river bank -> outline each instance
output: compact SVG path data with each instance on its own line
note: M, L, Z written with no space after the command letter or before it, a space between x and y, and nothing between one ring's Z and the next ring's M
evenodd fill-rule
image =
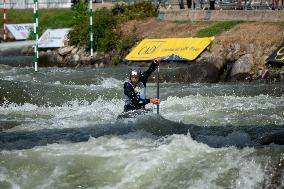
M216 36L212 43L194 62L178 63L162 63L161 68L176 68L172 71L165 75L161 75L161 80L168 82L183 82L187 83L206 82L235 81L249 81L254 80L277 81L284 81L284 68L271 68L266 65L266 60L284 41L284 37L283 23L244 22L237 25L231 29ZM135 35L138 39L151 38L155 38L194 37L198 31L213 24L212 22L176 22L162 21L155 18L150 18L143 20L130 20L119 27L124 36L131 36ZM90 52L83 47L77 46L69 46L54 50L48 49L39 51L39 66L47 66L70 67L77 68L87 66L93 68L97 68L114 66L112 62L114 52L102 53L95 52L93 57L90 57ZM20 56L29 56L33 55L33 50L30 45L24 45L19 48L10 52L6 49L6 54L18 52ZM147 66L147 63L126 62L122 60L116 66ZM32 63L22 63L27 67ZM31 59L27 58L26 61L30 62Z

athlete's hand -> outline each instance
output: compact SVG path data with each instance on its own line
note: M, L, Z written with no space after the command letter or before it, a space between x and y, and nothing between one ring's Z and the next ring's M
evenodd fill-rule
M154 61L154 63L159 65L161 61L161 60L160 56L159 58L156 58L152 61Z
M150 103L157 105L161 104L160 103L160 99L156 98L151 98L150 101Z

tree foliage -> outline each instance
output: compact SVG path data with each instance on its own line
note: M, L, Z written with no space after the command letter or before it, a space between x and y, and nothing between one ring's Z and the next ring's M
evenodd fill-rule
M114 9L110 10L105 8L96 10L93 14L93 37L94 41L93 44L94 50L102 53L109 52L114 52L113 58L115 63L119 61L134 44L138 39L134 36L129 36L128 38L122 37L122 35L118 28L119 24L126 21L133 19L142 19L148 17L156 16L157 14L156 6L149 2L141 2L139 3L135 3L131 5L118 4L114 6ZM73 21L73 30L69 34L69 40L72 45L79 45L90 49L90 40L89 15L88 4L83 1L78 2L72 8L74 12ZM116 13L112 12L116 8L120 10L120 11Z

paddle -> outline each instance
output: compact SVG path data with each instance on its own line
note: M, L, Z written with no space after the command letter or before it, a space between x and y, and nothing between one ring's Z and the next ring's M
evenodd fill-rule
M159 95L159 66L158 64L157 71L157 98L159 99L160 98ZM159 103L157 106L157 115L159 115Z

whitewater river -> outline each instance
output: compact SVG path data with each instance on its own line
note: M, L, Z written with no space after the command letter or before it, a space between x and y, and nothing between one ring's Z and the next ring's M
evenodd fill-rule
M135 119L115 120L123 110L124 100L122 86L129 68L99 69L40 68L36 74L32 68L19 68L0 65L0 188L43 189L68 189L79 188L124 189L144 188L163 189L186 188L199 189L236 188L240 189L261 188L284 188L284 95L283 83L234 83L198 84L161 83L160 90L161 97L160 116L153 114L141 116ZM148 97L156 95L156 83L149 83L147 89ZM146 105L155 112L156 106Z

